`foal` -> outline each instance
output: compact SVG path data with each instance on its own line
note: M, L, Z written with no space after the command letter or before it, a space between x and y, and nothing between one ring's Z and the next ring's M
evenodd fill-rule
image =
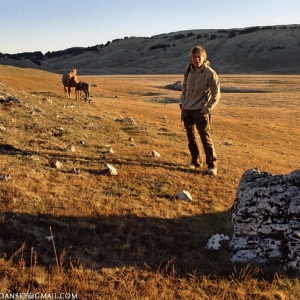
M90 85L86 82L79 81L76 85L75 91L76 95L76 99L80 100L81 98L81 92L83 91L85 94L85 103L88 99L89 103L90 103L91 100L89 99L90 93Z

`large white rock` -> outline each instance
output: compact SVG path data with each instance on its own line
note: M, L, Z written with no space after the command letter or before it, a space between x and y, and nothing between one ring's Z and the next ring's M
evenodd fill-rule
M232 261L237 262L253 262L264 263L275 260L283 264L286 268L290 267L300 269L300 169L285 175L274 175L254 169L250 169L244 173L239 184L233 208L232 217L233 228L234 230L230 245L233 251Z

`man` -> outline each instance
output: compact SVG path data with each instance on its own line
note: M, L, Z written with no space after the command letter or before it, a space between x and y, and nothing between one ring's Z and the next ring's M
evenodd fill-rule
M200 137L206 157L206 163L208 167L208 175L217 175L217 165L218 161L213 142L210 127L211 113L217 104L220 98L220 84L218 76L214 70L210 66L205 49L201 46L196 46L191 49L190 54L191 63L185 70L181 99L182 117L186 131L188 140L188 145L191 156L191 162L187 165L191 168L202 167L203 160L199 143L198 133Z

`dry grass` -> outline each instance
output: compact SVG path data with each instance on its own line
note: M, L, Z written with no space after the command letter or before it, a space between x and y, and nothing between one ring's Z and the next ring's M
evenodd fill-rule
M230 250L225 242L219 251L205 250L206 241L215 233L231 234L231 209L239 181L245 170L255 167L271 173L288 173L300 167L298 154L300 82L300 76L247 76L221 75L223 92L221 100L213 115L213 134L219 159L219 174L215 177L206 176L205 171L190 171L183 167L190 160L178 105L179 92L166 89L166 85L182 79L182 75L136 76L88 76L83 79L99 87L92 87L92 103L77 100L64 98L60 75L35 70L0 66L0 96L11 95L20 99L21 104L1 104L0 176L9 174L12 179L0 181L0 226L1 230L0 243L1 268L0 291L63 292L78 293L79 299L297 299L300 295L300 285L295 273L283 270L275 264L271 266L235 265L230 261ZM176 195L182 189L190 190L194 200L190 203L177 200ZM119 172L119 176L111 177L106 175L103 168L106 163L112 164ZM52 168L50 164L54 159L63 163L60 169ZM136 119L135 123L115 121L121 117ZM151 149L161 153L161 158L152 158ZM67 145L75 145L76 152L67 151ZM46 237L51 235L50 227L55 240L47 242ZM110 147L114 149L114 154L104 153ZM73 169L80 170L79 174L73 173ZM128 139L133 138L134 147Z

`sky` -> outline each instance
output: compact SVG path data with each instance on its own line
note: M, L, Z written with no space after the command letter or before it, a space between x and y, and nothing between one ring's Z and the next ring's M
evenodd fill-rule
M12 54L39 51L43 53L67 49L73 47L86 47L104 44L115 39L134 36L139 37L145 37L184 30L203 29L227 29L257 26L300 24L300 0L0 0L0 52Z

